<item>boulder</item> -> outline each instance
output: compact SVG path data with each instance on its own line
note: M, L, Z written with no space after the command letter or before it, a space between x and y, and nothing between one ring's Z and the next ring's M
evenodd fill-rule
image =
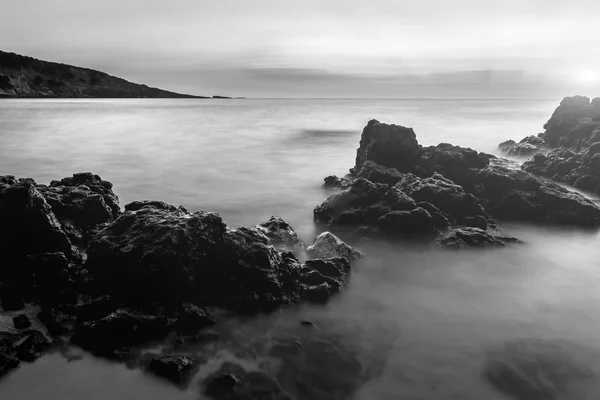
M124 207L126 211L136 211L142 208L147 207L171 211L175 211L179 208L161 201L151 200L143 200L141 201L135 201L128 204ZM181 210L184 211L186 210Z
M389 185L393 185L397 183L404 175L397 170L393 168L388 168L375 163L374 161L367 160L363 165L356 175L363 178L375 183L381 183Z
M516 170L495 164L478 171L476 175L477 188L474 194L483 200L486 211L496 218L509 221L525 221L563 225L572 225L585 227L598 226L600 222L600 209L590 200L579 194L570 191L546 179L537 177L525 171Z
M215 323L215 319L207 311L196 306L190 303L184 303L181 307L174 327L177 333L181 335L194 335L204 328L212 325Z
M37 188L33 180L16 180L12 177L1 177L0 182L0 250L3 254L5 268L1 269L0 274L12 272L25 255L47 252L61 252L68 255L72 255L71 243L51 208Z
M358 178L345 190L330 196L320 205L314 209L314 220L318 223L331 226L341 226L345 225L356 226L365 225L376 226L379 218L392 211L408 211L417 207L413 199L395 188L391 188L384 184L373 183L363 178Z
M183 387L187 386L193 375L199 366L198 360L192 357L183 355L160 355L160 356L153 358L148 365L147 371L157 376L165 379L179 386Z
M547 152L551 149L542 137L532 135L524 138L518 143L512 140L506 141L497 146L499 151L509 156L518 157L529 157L537 153L543 153Z
M411 174L407 174L395 187L418 202L427 202L435 206L445 213L449 214L459 223L464 223L466 218L478 216L487 217L487 214L477 198L471 194L465 192L462 186L456 184L452 181L437 173L435 173L430 177L423 179Z
M470 191L469 179L472 169L478 170L486 167L489 163L490 156L478 152L469 148L465 148L445 143L441 143L436 146L432 146L423 148L420 154L419 166L417 175L425 177L430 176L436 172L458 184L464 186L466 191Z
M594 121L600 120L600 107L596 104L591 104L589 98L582 96L574 96L572 97L565 97L544 126L545 130L543 138L549 145L554 146L558 145L560 140L567 137L572 130L583 120Z
M29 328L31 325L31 323L29 319L26 315L22 314L13 317L13 323L16 329L20 329L20 330Z
M12 287L5 284L0 284L0 305L4 311L13 311L22 310L25 306L22 296L19 291Z
M16 356L20 361L32 362L41 357L51 346L51 344L45 336L45 335L38 331L27 331L25 340L20 343L16 348Z
M407 237L434 234L436 230L431 214L423 208L418 207L409 211L392 211L380 217L377 224L381 232L390 237Z
M285 400L292 400L294 399L283 391L275 379L262 372L254 371L248 372L240 365L229 362L224 362L219 370L208 376L202 383L204 394L213 400L254 399Z
M503 247L509 243L519 243L518 239L506 236L496 236L489 233L483 229L472 227L464 227L452 229L440 236L437 240L437 242L441 247L454 249L469 248L492 247Z
M20 363L18 359L0 352L0 378L1 378L7 374L12 370L18 368Z
M95 355L112 359L121 359L121 350L141 345L150 341L164 339L171 329L167 318L160 316L139 314L123 310L119 310L95 321L84 322L76 328L75 333L71 338L71 343L91 352Z
M487 382L500 392L517 400L547 400L567 398L583 398L576 394L589 394L597 377L593 370L573 355L579 354L579 358L584 350L566 342L556 341L528 340L520 340L505 344L489 351L483 375Z
M320 258L343 257L351 263L364 256L360 251L356 250L347 244L330 232L324 232L319 234L311 246L307 248L308 255L312 258Z
M364 129L361 136L360 143L357 153L355 165L351 172L356 175L369 160L384 167L393 168L401 172L409 172L414 171L416 165L419 157L419 146L414 131L410 128L382 123L376 120L370 120Z
M298 254L302 254L305 250L305 245L293 228L288 223L278 216L272 216L267 222L257 225L256 228L268 237L274 247L279 250L288 250L296 252Z
M306 300L313 303L325 303L331 296L340 292L344 287L346 282L346 278L351 269L349 262L344 258L336 258L307 260L302 269L302 274L298 277L303 289L303 295Z
M301 266L293 253L278 252L263 231L256 228L228 229L218 214L201 211L192 214L179 209L168 209L146 206L135 211L126 211L95 235L88 248L88 259L86 266L94 279L96 292L110 294L120 302L143 305L159 302L166 305L177 305L187 302L201 306L216 306L247 313L270 311L280 305L293 303L301 300L304 290L299 281L300 274L309 271Z
M328 189L345 189L349 186L350 182L348 179L344 178L340 178L334 175L330 176L327 176L324 180L322 187Z

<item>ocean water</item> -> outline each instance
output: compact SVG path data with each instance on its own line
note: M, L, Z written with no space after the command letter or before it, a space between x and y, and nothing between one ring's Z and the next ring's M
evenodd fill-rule
M179 390L138 370L96 359L69 347L26 365L0 381L0 399L202 399L199 381L226 360L236 360L250 369L266 371L285 381L281 360L269 355L265 348L279 341L298 337L312 356L293 368L321 376L321 381L310 380L315 391L324 380L341 387L336 398L375 399L506 399L481 378L488 351L513 340L555 340L565 344L566 352L600 372L600 282L598 234L530 225L507 224L504 230L524 240L526 245L497 250L452 252L371 243L366 250L370 256L355 267L348 289L325 307L303 306L244 321L226 320L214 327L224 339L211 350L211 355L187 390ZM42 183L88 170L113 183L122 205L134 200L157 199L194 210L218 211L231 226L252 226L277 214L290 222L308 245L315 237L311 210L329 194L319 187L327 174L343 175L353 165L362 127L371 119L413 127L421 144L426 145L448 142L495 154L498 142L538 133L561 99L479 100L319 100L152 100L0 100L0 173L33 178ZM361 378L349 385L342 367L329 364L327 352L309 351L312 343L325 341L361 367ZM597 399L600 394L596 378L568 388L562 399ZM300 320L314 321L316 328L300 327ZM184 349L193 354L207 349ZM78 357L64 357L68 352L76 352ZM586 351L570 350L577 344Z

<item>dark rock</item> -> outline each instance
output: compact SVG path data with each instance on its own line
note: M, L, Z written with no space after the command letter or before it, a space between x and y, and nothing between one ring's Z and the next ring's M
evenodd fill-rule
M393 185L397 183L404 175L393 168L388 168L375 163L374 161L367 160L363 165L356 175L363 178L375 183L381 183L389 185Z
M151 360L147 368L147 371L159 377L161 377L179 386L185 386L188 384L199 365L198 360L190 356L178 355L161 355Z
M466 217L464 220L464 224L469 227L473 227L485 230L488 228L488 221L482 216L477 215L479 216L474 216Z
M487 214L476 197L471 194L466 193L463 188L452 181L437 173L435 173L430 177L422 179L412 174L407 174L395 187L414 199L415 201L431 203L442 211L450 215L460 223L464 222L465 218L477 216L487 216Z
M343 257L351 263L364 256L360 251L356 250L342 241L330 232L323 232L316 238L312 245L307 248L308 255L312 258L320 258Z
M345 189L349 186L350 182L348 179L344 178L340 178L336 176L328 176L324 179L324 183L322 186L323 188L334 189Z
M5 284L0 284L0 301L3 311L13 311L22 310L25 306L22 297L15 288L13 288Z
M373 183L363 178L358 178L344 191L331 195L320 205L314 209L314 218L317 223L333 226L342 225L361 226L359 225L376 226L379 218L392 211L407 211L416 208L414 200L399 190L383 184Z
M351 269L349 262L344 258L331 258L326 260L320 259L308 260L303 266L303 273L300 275L299 280L303 288L303 297L308 301L314 303L325 303L333 295L340 292L345 285L346 278Z
M18 273L19 278L21 282L26 282L26 287L31 288L36 294L39 300L45 304L57 304L67 302L72 296L71 290L72 286L70 268L69 262L66 257L62 252L54 252L52 253L41 253L27 256Z
M445 229L456 223L456 220L448 214L443 212L438 208L432 204L428 202L421 202L416 203L417 206L426 210L431 215L433 224L436 229L441 230Z
M524 171L516 170L498 165L491 165L477 172L477 190L474 194L485 200L485 210L498 219L523 222L527 221L552 224L584 226L598 226L600 222L600 209L591 201L556 184L542 178L538 178Z
M31 323L29 319L26 315L22 314L19 315L14 317L13 318L13 323L16 329L25 329L30 327Z
M136 211L142 208L147 207L171 211L175 211L179 208L161 201L149 200L144 200L142 201L135 201L128 204L124 207L126 211Z
M136 314L124 311L118 311L96 321L85 322L77 328L71 339L72 343L99 356L115 359L121 359L120 351L124 348L141 345L152 340L160 340L166 337L170 329L167 318L159 316L152 316ZM126 350L125 354L130 353Z
M512 140L501 143L498 147L499 151L507 155L515 157L528 157L540 152L546 152L550 150L550 148L542 138L534 135L523 138L518 144Z
M554 112L549 120L544 126L545 130L543 138L549 145L554 146L558 145L560 140L567 137L572 130L583 120L587 119L592 120L596 120L600 119L600 106L590 104L589 98L583 96L565 97Z
M482 376L494 387L499 391L517 400L551 400L565 398L571 398L572 391L576 386L580 386L584 393L590 393L591 386L586 389L585 384L592 384L596 377L594 372L586 365L576 359L573 355L585 351L565 342L522 340L508 343L488 353L488 359ZM580 398L576 396L572 398Z
M409 211L392 211L379 218L378 225L380 231L391 237L396 237L433 234L436 229L431 215L423 208L418 207Z
M71 244L50 206L36 188L35 183L31 180L22 180L16 181L12 179L0 179L0 250L3 254L5 266L0 273L5 274L13 272L17 265L25 255L47 252L61 252L65 254L72 254Z
M370 120L363 130L359 147L357 151L356 162L354 168L350 171L356 175L369 160L384 167L393 168L401 172L409 172L414 170L418 160L419 154L419 146L414 131L410 128L401 126L384 124L376 120Z
M419 176L430 176L436 172L458 184L464 186L466 191L470 191L469 182L472 168L476 170L486 167L489 163L489 156L471 149L445 143L441 143L436 146L427 147L422 149L419 162Z
M106 294L101 296L84 298L77 308L77 319L81 322L97 320L102 318L116 311L120 304L111 296Z
M26 334L26 339L16 347L16 356L20 361L32 362L41 357L51 346L51 344L45 336L40 331L27 331Z
M40 185L39 190L51 206L54 213L61 222L70 221L75 227L87 230L98 224L109 221L119 213L118 198L112 191L112 184L91 173L74 174L72 178L65 178L60 181L52 181L49 187Z
M269 239L274 247L279 250L288 250L293 251L299 254L303 253L305 250L305 245L293 228L288 223L278 216L272 216L267 222L257 225L255 228L265 234Z
M247 400L258 399L281 400L293 400L290 396L283 391L275 380L264 373L255 371L247 372L242 366L228 362L224 362L220 369L205 379L203 383L204 393L209 397L215 400Z
M440 246L454 249L478 247L502 247L509 243L514 243L518 242L518 239L504 236L495 236L482 229L473 227L454 228L448 232L443 234L437 241Z
M72 322L72 317L67 315L63 312L56 308L48 308L43 310L37 314L38 319L45 325L50 335L55 336L59 336L68 332L69 328L68 324Z
M178 334L185 335L193 335L198 334L199 331L204 328L212 325L215 323L215 319L205 310L198 307L190 303L184 303L181 307L174 327Z
M17 358L4 354L0 352L0 378L1 378L7 374L12 370L19 367L19 361Z

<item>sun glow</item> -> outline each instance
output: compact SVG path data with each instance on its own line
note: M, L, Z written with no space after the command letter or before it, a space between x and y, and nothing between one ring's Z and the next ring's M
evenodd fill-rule
M595 85L600 83L600 74L598 71L594 70L583 70L578 72L575 76L576 80L579 84L586 85Z

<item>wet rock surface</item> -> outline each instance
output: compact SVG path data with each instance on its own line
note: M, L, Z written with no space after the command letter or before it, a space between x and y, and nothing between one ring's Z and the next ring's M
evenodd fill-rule
M302 254L305 250L305 245L298 235L290 225L280 217L273 216L266 222L258 225L255 227L268 237L274 247L278 250L288 250L296 252L298 254Z
M341 257L347 260L351 263L364 256L364 254L348 245L333 234L329 232L324 232L319 234L313 243L307 249L308 255L312 258L322 258Z
M165 379L181 387L187 386L192 376L199 366L199 360L193 357L182 355L161 355L154 358L148 363L147 371L157 376Z

